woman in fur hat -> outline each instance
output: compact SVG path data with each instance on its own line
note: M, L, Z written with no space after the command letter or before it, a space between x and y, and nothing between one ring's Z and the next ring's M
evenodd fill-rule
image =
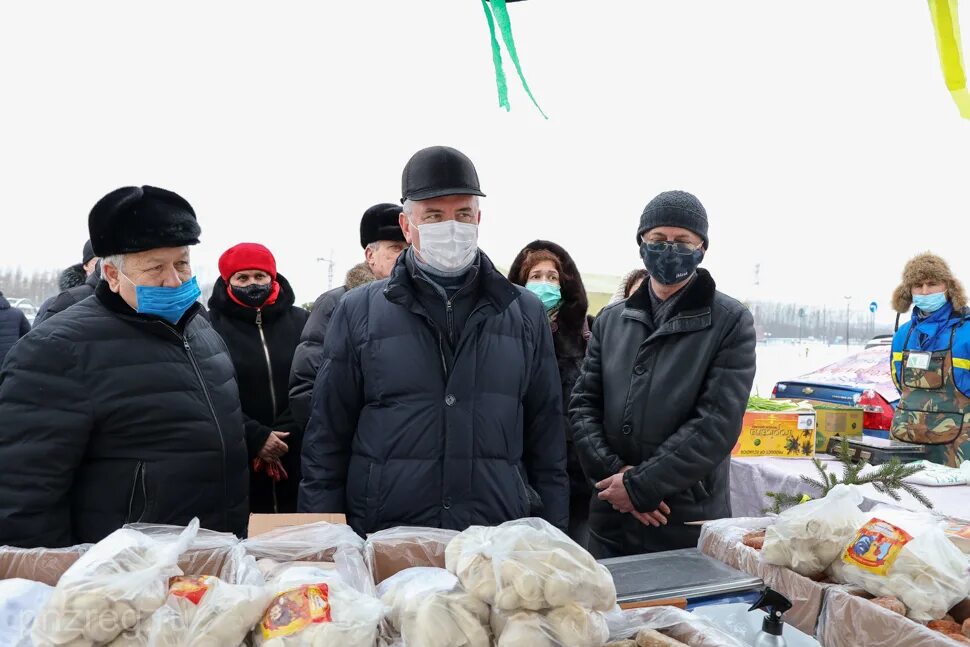
M579 376L590 333L587 316L588 300L582 279L572 258L561 246L548 241L536 240L525 247L514 260L508 275L509 280L532 291L545 306L551 326L563 392L564 412L573 387ZM585 547L587 539L587 526L592 487L582 470L573 447L571 428L567 416L563 417L563 426L567 444L567 470L570 482L570 503L568 532L571 538Z
M901 396L892 424L892 437L903 441L934 446L930 452L932 460L957 466L970 451L970 372L970 311L963 285L955 278L946 262L932 253L923 253L911 259L903 271L902 282L893 295L893 305L898 314L906 313L913 305L911 320L898 328L892 343L892 376Z

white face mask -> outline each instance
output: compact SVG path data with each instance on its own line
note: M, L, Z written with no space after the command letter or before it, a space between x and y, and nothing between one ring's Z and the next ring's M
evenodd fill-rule
M437 223L424 224L419 226L415 225L419 233L419 246L417 250L423 262L435 269L447 273L459 272L471 266L475 259L478 249L478 225L451 220Z

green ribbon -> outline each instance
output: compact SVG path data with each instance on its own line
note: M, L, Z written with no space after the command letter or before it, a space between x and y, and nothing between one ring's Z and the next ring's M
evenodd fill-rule
M515 67L522 86L532 102L545 119L549 119L537 102L524 76L515 45L512 33L511 23L506 4L506 0L481 0L486 16L489 28L491 42L493 63L495 70L499 101L499 106L509 111L510 107L506 77L503 68L501 52L496 35L496 21L504 43Z

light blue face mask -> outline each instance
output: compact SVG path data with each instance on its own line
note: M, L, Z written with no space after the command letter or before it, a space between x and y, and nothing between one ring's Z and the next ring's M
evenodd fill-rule
M946 304L947 300L946 291L927 295L913 295L913 303L921 312L929 314L938 310Z
M141 314L153 315L166 320L173 324L177 323L191 306L202 295L195 276L175 288L155 286L146 286L138 285L125 275L118 272L136 288L137 312Z
M527 289L535 294L542 302L547 312L551 311L562 304L562 299L560 286L545 282L529 282L526 286Z

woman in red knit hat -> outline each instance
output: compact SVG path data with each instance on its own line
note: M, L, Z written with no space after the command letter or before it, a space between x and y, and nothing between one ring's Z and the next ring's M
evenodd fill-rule
M289 414L288 397L288 378L293 356L309 313L296 306L293 290L283 276L277 273L275 258L265 246L254 243L241 243L225 251L218 261L220 274L208 303L213 327L220 333L228 348L236 370L251 462L250 509L256 513L295 512L300 478L300 453L302 433Z

